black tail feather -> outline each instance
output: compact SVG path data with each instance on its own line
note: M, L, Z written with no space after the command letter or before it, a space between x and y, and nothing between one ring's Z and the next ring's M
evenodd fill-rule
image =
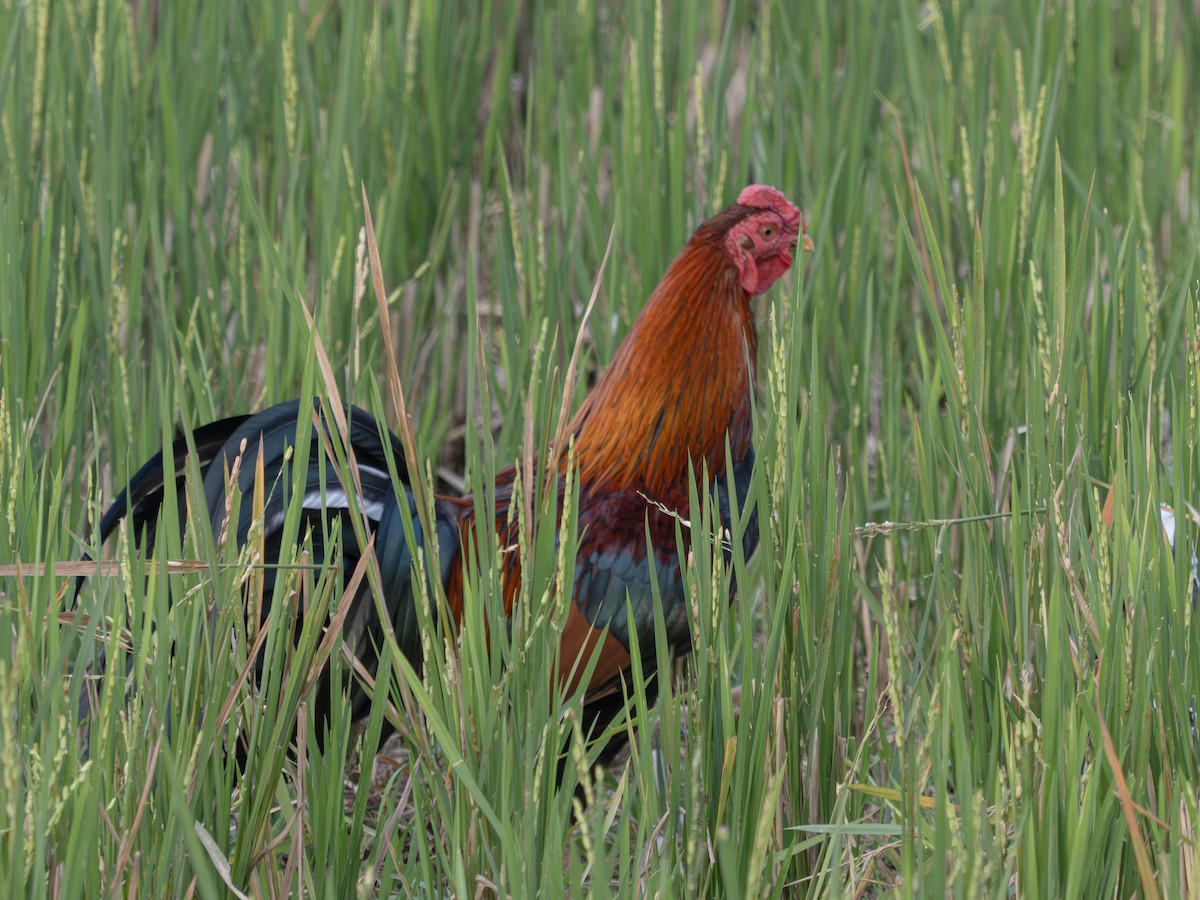
M353 505L348 498L356 486L342 484L342 472L325 451L320 429L332 430L317 401L306 475L299 479L292 471L298 426L303 427L300 401L288 401L253 415L232 417L197 428L192 437L214 538L226 527L239 548L248 541L254 521L253 503L241 503L236 522L224 523L229 488L251 494L258 469L262 468L264 497L262 531L265 563L276 563L283 557L284 521L295 490L303 490L299 540L309 535L318 566L327 560L332 522L341 520L337 562L347 581L363 554L350 517L355 506L365 514L368 532L373 533L386 606L398 645L415 666L420 667L421 639L412 580L413 557L403 530L403 514L388 465L388 450L401 474L405 473L403 451L399 440L361 408L347 408L348 440L361 492ZM98 545L111 536L128 519L136 541L148 555L153 550L167 489L182 493L187 470L188 442L181 437L172 444L174 479L169 485L162 452L143 465L101 519ZM342 634L368 671L374 672L384 637L368 584L360 585ZM459 534L455 510L439 504L436 521L441 564L430 573L445 582L458 549ZM265 621L280 570L271 566L264 572L261 614ZM405 485L404 494L419 546L425 542L411 493ZM356 713L363 711L369 698L361 691L352 689L351 703ZM322 684L314 704L323 716L331 685ZM91 668L92 677L103 675L104 661L101 654ZM91 711L86 690L79 701L81 718ZM260 654L255 673L261 676L264 659ZM86 579L76 582L76 598ZM237 475L232 486L228 479L236 467Z
M164 455L161 450L138 470L102 516L98 529L97 546L103 545L115 532L123 520L128 519L136 541L150 555L156 543L158 525L167 487ZM236 416L200 426L191 434L201 475L206 472L229 438L249 416ZM182 492L187 471L187 459L190 452L187 437L181 436L172 443L172 451L175 491ZM74 596L76 600L86 581L84 576L76 578ZM81 559L91 560L86 552Z

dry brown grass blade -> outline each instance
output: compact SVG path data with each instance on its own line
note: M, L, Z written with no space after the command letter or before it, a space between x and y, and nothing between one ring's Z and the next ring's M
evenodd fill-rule
M1113 772L1118 795L1128 827L1138 869L1143 895L1146 900L1158 900L1159 896L1153 865L1138 823L1137 814L1137 806L1132 799L1115 746L1097 703L1096 712L1101 731L1104 752Z
M251 869L255 868L265 859L274 853L290 839L297 821L300 817L302 810L297 804L293 809L287 821L281 828L278 834L263 846L254 856L251 863ZM265 895L271 897L286 896L279 891ZM256 894L255 900L263 894Z
M330 620L323 638L314 655L307 678L308 685L315 683L322 673L335 642L341 639L344 624L359 588L368 571L369 563L374 555L374 533L370 532L364 550L360 557L351 577L344 590L338 606Z
M300 306L305 316L306 322L314 340L314 348L318 365L327 394L334 407L330 411L343 435L346 433L346 423L344 405L341 401L340 393L332 367L319 332L316 328L313 316L308 307L303 295L300 295Z
M378 683L373 673L368 670L358 657L353 653L348 644L343 642L341 646L343 657L354 671L369 693L374 693ZM399 724L403 721L400 714L400 710L389 699L385 699L386 706L385 716L398 730L408 734Z
M303 817L299 814L306 807L306 772L307 702L301 702L297 710L296 729L297 749L296 753L295 802L295 812L290 823L291 840L290 847L282 875L281 883L285 890L293 883L303 885L305 880L303 875L304 849L303 841L305 831Z
M591 294L578 330L564 381L562 400L559 412L556 431L545 475L546 480L544 494L548 492L549 480L557 471L562 452L564 439L569 419L569 413L578 375L578 363L588 322L598 297L604 274L614 244L616 225L615 220L608 239L605 252L595 278Z
M265 516L266 491L265 480L265 463L263 453L256 453L255 474L252 497L252 518L251 537L254 543L252 559L261 560L265 559L265 530L262 526ZM252 570L247 573L249 583L246 595L246 623L248 639L255 639L259 630L265 578L262 570Z
M1187 797L1181 793L1179 805L1179 816L1180 831L1183 842L1183 849L1180 860L1180 881L1185 890L1187 896L1196 896L1200 891L1200 846L1192 816L1192 808Z
M419 467L415 438L408 412L404 393L396 363L396 353L372 214L364 182L361 187L371 280L378 307L380 327L385 353L388 392L397 429L405 452L411 489L416 497L418 511L426 510L424 484Z
M342 400L333 369L320 334L316 328L314 319L301 294L299 304L304 313L308 327L313 337L315 354L329 403L325 404L338 429L346 455L351 476L354 483L355 496L362 497L362 492L360 476L350 441L345 405ZM313 413L313 425L322 434L323 428L321 420L314 408ZM322 442L327 455L338 468L331 448L327 442Z
M136 810L132 826L125 832L121 839L117 860L113 868L113 875L109 890L109 896L117 896L123 872L132 859L132 848L146 809L152 787L155 782L154 775L163 738L161 731L150 749L143 787Z
M121 575L121 563L117 560L80 560L50 563L40 562L0 565L0 577L11 577L20 579L52 575L58 577L72 578L102 576L109 577ZM145 561L145 574L181 574L205 571L209 570L209 565L200 560L166 560L165 567L154 561Z
M339 391L333 369L312 316L301 296L301 306L314 341L314 348L329 402L327 406L338 430L356 497L363 498L361 476L350 437L345 405ZM355 592L368 570L374 570L379 584L378 565L374 551L374 536L360 504L355 511L366 543L351 583L344 594L316 658L327 659L332 640L341 636L341 627L347 615ZM387 311L375 235L364 188L365 224L373 282L380 303L381 327L388 356L390 373L398 381L395 371L393 345ZM411 428L401 427L401 435L405 442L406 455L415 460L415 449L410 449ZM322 439L321 446L341 478L339 467L330 442ZM319 435L324 435L326 426L314 408L313 423ZM392 626L384 606L379 604L379 614L389 632ZM309 681L314 681L314 675L309 673Z
M387 853L394 851L393 839L403 813L410 811L414 776L421 760L417 759L412 762L409 773L392 812L380 833L376 843L377 849L371 868L360 878L360 883L373 887L383 869Z
M1113 481L1106 496L1101 512L1101 518L1103 523L1106 528L1112 528L1115 518L1115 503L1120 477L1119 472L1114 475Z
M234 682L219 711L215 729L216 733L222 733L228 722L239 694L249 679L250 672L255 663L268 635L268 628L260 627L253 645L249 649L247 660ZM196 786L199 772L193 778L192 789Z

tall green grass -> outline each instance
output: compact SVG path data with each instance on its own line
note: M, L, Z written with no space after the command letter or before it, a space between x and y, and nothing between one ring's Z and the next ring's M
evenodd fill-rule
M0 567L0 864L0 882L9 896L635 894L758 896L846 894L1198 896L1200 652L1186 532L1173 556L1163 540L1159 503L1183 513L1197 496L1200 11L1193 2L601 3L189 4L103 0L0 2ZM402 765L386 790L345 778L361 761L346 704L335 701L327 738L308 706L324 621L309 615L295 642L289 604L278 604L266 634L268 678L249 685L241 581L259 571L197 530L166 529L156 560L199 560L198 572L144 571L126 534L109 549L116 573L91 580L73 610L70 578L28 573L96 551L88 534L127 476L183 427L309 394L365 405L392 424L387 364L397 366L429 485L485 492L492 474L552 438L569 358L611 232L615 243L585 335L576 405L690 230L753 179L778 185L806 211L817 249L761 303L755 499L764 535L757 555L723 564L697 493L689 574L698 650L639 720L627 762L595 778L577 732L578 698L560 697L546 676L557 620L549 588L572 558L530 484L521 619L509 634L495 618L497 548L485 542L461 638L438 625L431 593L423 674L388 656L364 741L372 747L385 719L400 728ZM138 690L104 692L84 741L74 715L85 668L101 649ZM366 260L362 190L372 206L396 354L389 362ZM303 536L284 581L333 615L342 597L336 578L305 565ZM242 733L248 741L244 775L226 750ZM574 754L559 788L553 758L565 746ZM576 816L575 788L593 801Z

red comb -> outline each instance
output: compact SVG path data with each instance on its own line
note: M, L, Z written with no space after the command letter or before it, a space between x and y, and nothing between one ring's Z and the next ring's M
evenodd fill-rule
M786 220L801 222L802 218L799 209L787 199L780 191L770 186L758 184L752 184L743 189L735 202L739 205L754 208L771 210L779 214Z

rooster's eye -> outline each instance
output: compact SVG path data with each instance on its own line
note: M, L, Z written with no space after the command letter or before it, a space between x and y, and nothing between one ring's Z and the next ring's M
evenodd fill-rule
M769 240L775 236L775 231L774 226L766 225L761 228L761 233L764 238Z

